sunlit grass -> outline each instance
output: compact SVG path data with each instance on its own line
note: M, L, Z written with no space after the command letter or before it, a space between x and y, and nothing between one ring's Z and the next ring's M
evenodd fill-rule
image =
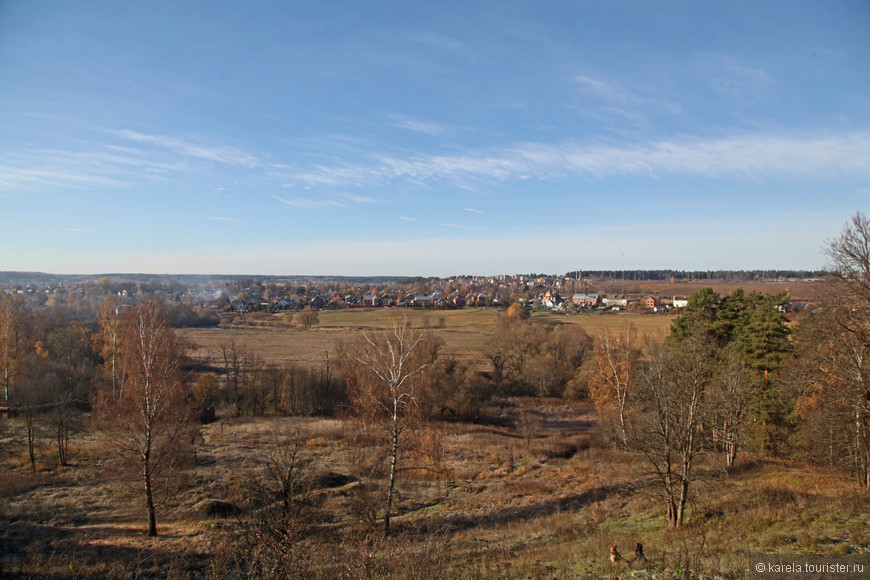
M158 540L147 539L135 482L119 484L113 475L108 448L97 433L82 437L75 468L42 470L33 477L21 463L6 463L0 479L0 515L5 521L0 540L15 549L2 554L3 573L25 572L32 575L65 574L71 564L83 576L127 577L177 565L200 570L221 558L218 540L235 520L203 514L203 506L214 501L234 503L244 491L244 479L261 466L265 450L279 438L300 432L316 473L342 474L356 478L350 485L318 491L317 504L325 520L322 531L302 546L323 576L409 578L412 566L422 578L593 578L621 576L642 568L659 577L670 577L686 570L727 578L744 578L749 552L801 554L870 554L866 493L839 475L792 462L746 455L729 474L713 458L703 463L711 479L695 484L684 530L667 531L663 504L653 489L642 485L647 469L640 456L589 444L595 438L575 426L586 425L592 411L588 404L526 399L495 402L493 411L509 417L532 408L545 419L541 433L529 443L512 426L437 423L430 426L443 444L441 472L407 471L401 477L392 537L386 538L353 515L354 502L382 502L384 455L372 437L353 420L326 418L226 418L200 428L196 465L182 472L183 490L161 500ZM609 546L615 544L627 561L611 564ZM632 562L636 543L643 543L647 562ZM547 421L570 427L567 432L548 428ZM48 446L51 440L45 432L39 444Z
M320 324L316 327L307 331L297 327L250 328L246 327L191 329L182 330L183 334L196 345L194 355L220 367L221 361L220 345L231 339L246 345L261 359L278 364L288 363L309 366L318 366L326 362L327 354L335 354L337 343L351 341L363 333L387 329L407 318L412 327L426 330L443 340L447 351L454 353L460 358L485 367L484 352L490 342L498 317L504 311L493 308L471 308L455 310L431 310L407 308L378 308L324 311L319 314ZM589 313L566 315L547 313L534 313L531 319L534 323L579 325L593 336L603 328L618 330L628 323L633 324L640 332L655 335L666 333L673 317L662 315L644 315L625 312L613 314ZM276 323L280 320L280 313L272 316Z

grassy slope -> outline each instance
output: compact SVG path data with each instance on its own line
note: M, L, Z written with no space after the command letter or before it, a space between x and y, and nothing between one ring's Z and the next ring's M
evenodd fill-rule
M319 505L328 539L313 540L300 548L326 576L363 577L365 569L381 577L407 578L409 567L416 565L419 577L602 577L640 566L610 563L608 546L614 544L629 558L636 542L643 542L649 562L643 568L674 571L686 568L741 578L750 552L817 553L869 553L867 495L839 477L778 460L747 458L729 475L712 458L706 468L714 477L697 490L685 530L666 532L662 506L651 489L642 486L644 465L637 457L588 445L594 417L587 406L553 401L512 400L495 402L489 414L507 425L521 408L532 408L544 414L544 432L529 445L510 427L441 424L433 427L443 447L440 475L407 471L403 476L393 539L386 541L352 515L354 502L369 501L360 490L379 483L378 477L365 475L379 462L377 448L358 449L365 441L354 424L336 419L285 418L225 421L202 427L196 466L187 470L178 485L168 481L159 511L160 539L147 539L136 487L109 484L114 468L98 436L86 436L76 448L76 466L60 471L44 468L38 476L28 475L23 457L13 458L13 468L0 476L0 555L0 575L21 571L36 575L51 573L72 577L71 569L87 575L127 576L153 569L206 572L222 560L207 556L216 550L213 542L232 521L203 515L203 500L233 500L247 473L261 462L259 455L274 431L303 430L316 470L358 476L363 480L336 490L323 490Z

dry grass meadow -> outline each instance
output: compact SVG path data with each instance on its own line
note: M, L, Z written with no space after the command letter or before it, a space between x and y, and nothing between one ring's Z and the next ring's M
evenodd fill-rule
M461 359L482 363L482 354L496 325L498 310L487 308L476 308L434 311L430 310L377 308L320 312L318 325L310 330L304 330L296 326L289 328L281 326L281 316L277 314L247 315L238 326L225 328L186 329L182 332L196 346L192 356L207 364L221 365L221 345L230 339L246 346L265 361L281 364L321 365L326 359L327 353L334 353L337 342L352 340L364 332L388 328L394 323L401 324L405 316L412 327L424 329L443 340L445 349ZM533 314L533 320L555 324L579 325L593 336L602 328L617 329L628 323L634 324L641 333L667 333L673 317L668 315L617 313L606 314L593 312L573 315L538 313Z
M246 485L278 440L293 433L301 443L313 484L303 533L289 547L300 578L747 578L749 553L828 554L870 554L870 509L867 494L839 475L803 464L745 455L728 471L716 457L706 457L684 529L668 532L663 505L652 488L641 457L605 448L598 439L595 411L585 402L521 398L491 400L479 424L433 423L416 435L422 448L428 449L429 469L402 472L393 534L385 539L371 519L383 502L385 457L370 428L351 418L283 417L233 418L220 412L218 422L197 427L183 469L159 482L158 537L149 539L138 480L124 477L103 436L87 429L87 416L74 440L72 465L58 469L53 462L50 432L43 428L38 444L37 474L32 473L23 442L23 419L4 420L0 433L0 578L219 578L237 576L239 505L243 505ZM236 328L185 331L201 360L218 364L219 346L228 336L246 344L267 362L319 364L336 343L368 329L384 328L405 311L380 310L321 313L320 325L313 330ZM477 361L496 320L489 309L437 312L407 311L414 327L431 327L458 356ZM630 321L644 332L667 332L670 316L594 315L539 315L544 321L583 325L590 333ZM517 420L526 413L538 416L540 428L522 434ZM632 561L636 543L644 544L646 561ZM610 545L616 545L627 560L611 563Z
M319 520L294 548L309 578L603 578L635 573L635 577L745 577L750 552L867 554L869 546L867 496L838 476L785 461L746 457L729 473L710 457L705 464L708 478L692 505L686 528L667 532L662 505L646 485L640 458L597 446L594 432L595 416L585 404L523 399L493 401L487 413L494 421L485 425L431 424L428 437L438 441L441 451L437 472L406 472L402 477L394 535L385 539L365 518L379 501L382 484L381 455L352 420L323 418L268 418L223 420L200 428L195 457L173 481L166 480L160 498L159 538L146 537L144 513L134 481L119 485L111 458L97 435L81 436L75 448L75 464L62 470L43 467L37 475L28 474L25 457L12 458L0 481L2 527L0 577L225 577L236 516L213 508L237 503L248 474L253 473L276 435L299 431L319 481L334 481L314 490ZM528 442L512 425L519 413L533 411L542 416L542 429ZM616 545L629 561L613 564L609 559L609 545ZM647 562L630 561L636 542L644 544Z

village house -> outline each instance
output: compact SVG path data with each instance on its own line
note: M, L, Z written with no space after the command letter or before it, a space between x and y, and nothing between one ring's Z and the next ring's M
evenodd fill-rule
M562 304L563 300L557 291L551 290L545 293L542 298L542 303L545 307L550 308L557 308Z
M572 296L571 302L581 308L593 308L599 305L600 301L600 296L597 294L593 294L577 293Z
M467 304L470 306L486 306L488 301L487 295L482 293L473 293L468 297Z
M382 306L382 301L380 297L375 295L364 295L362 300L364 306L369 307L378 307Z
M674 297L673 296L672 305L675 308L684 308L689 305L688 304L688 299L684 298L680 298Z
M613 295L602 298L602 303L605 307L617 309L622 308L626 308L628 305L628 301L625 296L621 295Z

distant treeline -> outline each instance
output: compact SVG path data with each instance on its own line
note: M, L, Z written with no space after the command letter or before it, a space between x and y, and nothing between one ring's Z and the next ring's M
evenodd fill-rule
M397 283L405 278L401 276L322 276L290 275L210 275L182 274L176 275L136 273L74 274L58 274L38 272L0 271L0 287L24 286L31 284L39 286L80 283L97 280L104 278L116 283L132 282L137 283L166 284L172 282L188 285L231 282L240 282L248 285L256 283L278 283L301 284L312 282L330 281L357 284L384 284Z
M439 277L367 276L321 276L287 275L283 276L219 275L114 274L109 273L95 275L73 274L68 275L37 272L0 271L0 288L13 288L31 285L42 287L62 284L66 285L101 280L111 281L116 284L147 284L182 288L193 285L217 283L237 286L243 288L251 285L272 283L297 284L331 282L367 285L416 284L430 283L443 279ZM816 278L824 276L825 272L817 270L701 270L691 271L662 269L653 270L582 270L582 277L602 279L622 279L634 281L667 280L673 278L677 280L722 280L745 281L768 280L784 278ZM546 278L558 276L534 273L523 275L528 278L542 277ZM581 272L571 271L564 275L569 278L578 278Z
M794 278L803 279L824 277L826 273L820 270L703 270L689 271L664 269L660 270L585 270L568 272L565 277L574 278L585 278L608 279L622 279L634 281L677 280L722 280L745 281L773 280L787 278Z

